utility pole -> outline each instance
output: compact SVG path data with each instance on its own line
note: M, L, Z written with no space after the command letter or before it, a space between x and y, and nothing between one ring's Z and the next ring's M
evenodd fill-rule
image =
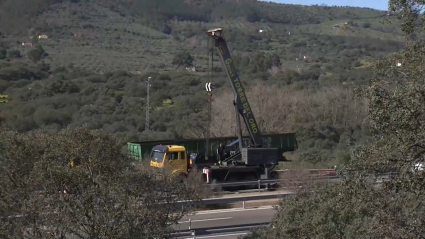
M145 131L149 131L150 129L150 124L149 126L150 121L149 116L150 118L150 91L151 81L151 77L148 77L147 81L146 79L147 87L147 92L146 109L145 126Z
M214 88L212 83L208 82L207 84L206 82L206 89L208 96L208 109L207 116L206 137L206 148L205 155L207 159L210 155L210 144L211 124L212 104L212 89ZM214 49L209 45L213 44L210 41L210 37L207 41L207 55L209 56L208 61L208 68L211 67L209 70L210 70L209 75L211 82L213 79L213 73L214 69L213 64Z
M212 100L212 92L208 92L208 112L207 121L206 138L206 155L209 156L209 149L210 141L209 143L210 135L211 120L212 106L211 108Z
M212 110L211 106L212 102L212 90L214 89L214 85L210 82L209 82L205 85L208 96L208 108L207 117L206 136L206 155L204 156L208 157L210 152L209 151L209 146L210 132L211 116Z

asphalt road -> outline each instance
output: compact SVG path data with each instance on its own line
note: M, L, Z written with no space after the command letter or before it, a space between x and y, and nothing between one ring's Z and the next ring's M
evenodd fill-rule
M198 239L206 238L235 239L239 236L247 233L251 228L260 224L268 224L271 220L275 213L275 210L270 206L245 209L240 208L220 210L213 210L197 212L193 215L186 216L181 219L178 224L174 226L175 230L186 233L177 238L194 238L187 233L189 230L189 225L191 230L195 231L196 237Z

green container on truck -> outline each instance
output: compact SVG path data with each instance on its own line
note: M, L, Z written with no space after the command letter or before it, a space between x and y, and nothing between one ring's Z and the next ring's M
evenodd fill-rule
M221 143L226 146L226 153L231 154L233 149L238 145L232 144L238 139L236 135L229 137L224 137L210 138L208 145L208 155L206 155L207 146L206 148L207 140L205 139L184 139L148 141L140 142L131 142L127 143L129 156L130 156L137 160L148 159L153 147L157 145L180 145L186 148L188 155L192 156L194 160L199 162L204 160L205 156L214 160L216 157L215 153L218 146ZM275 134L263 135L263 144L270 148L278 148L280 157L285 152L295 151L297 147L297 142L295 133L288 133L284 134ZM247 136L242 139L248 141L251 139Z

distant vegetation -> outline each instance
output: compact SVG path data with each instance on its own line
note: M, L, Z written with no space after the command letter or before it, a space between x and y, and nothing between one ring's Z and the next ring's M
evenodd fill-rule
M397 23L381 24L385 12L362 8L317 6L305 7L256 1L188 0L92 1L2 0L0 4L0 93L8 94L11 101L0 106L1 127L23 132L47 126L59 129L68 126L74 127L85 124L120 136L121 142L169 138L184 138L205 135L207 112L207 98L203 84L212 81L216 86L213 105L214 110L213 135L234 134L226 129L234 122L227 122L227 126L217 127L227 116L229 108L224 100L229 98L227 78L216 53L214 57L211 79L208 50L213 45L204 32L210 28L223 27L241 78L250 93L250 100L254 106L273 97L280 108L273 117L264 117L259 108L256 108L257 117L264 120L264 130L269 133L297 132L301 149L295 156L311 163L329 165L343 160L348 156L341 154L354 140L361 141L369 138L367 121L364 115L366 104L363 99L354 100L353 89L372 80L370 70L374 61L403 48L402 36ZM152 76L151 97L151 132L145 132L146 78ZM273 95L258 97L255 92L257 83L276 91ZM272 118L278 122L266 122Z
M264 22L286 24L315 24L330 20L347 19L359 19L380 17L384 13L369 9L320 6L306 7L299 5L293 5L281 4L252 0L245 0L241 1L233 0L162 0L152 1L148 0L128 1L107 0L97 3L111 11L116 12L124 16L137 16L148 22L152 26L158 27L170 20L185 21L210 22L225 20L243 19L249 22ZM22 30L31 25L31 20L53 5L61 3L70 3L80 5L97 2L88 0L36 0L32 1L24 0L4 0L0 2L1 10L1 14L2 29L11 30L18 26ZM12 24L6 24L6 19L13 19Z

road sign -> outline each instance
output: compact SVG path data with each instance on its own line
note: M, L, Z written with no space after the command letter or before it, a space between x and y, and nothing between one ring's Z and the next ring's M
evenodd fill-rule
M8 97L8 95L6 95L0 94L0 103L5 103L9 102Z
M211 82L207 82L209 83L206 83L205 87L207 92L211 92L212 90L213 88L214 90L214 86Z

